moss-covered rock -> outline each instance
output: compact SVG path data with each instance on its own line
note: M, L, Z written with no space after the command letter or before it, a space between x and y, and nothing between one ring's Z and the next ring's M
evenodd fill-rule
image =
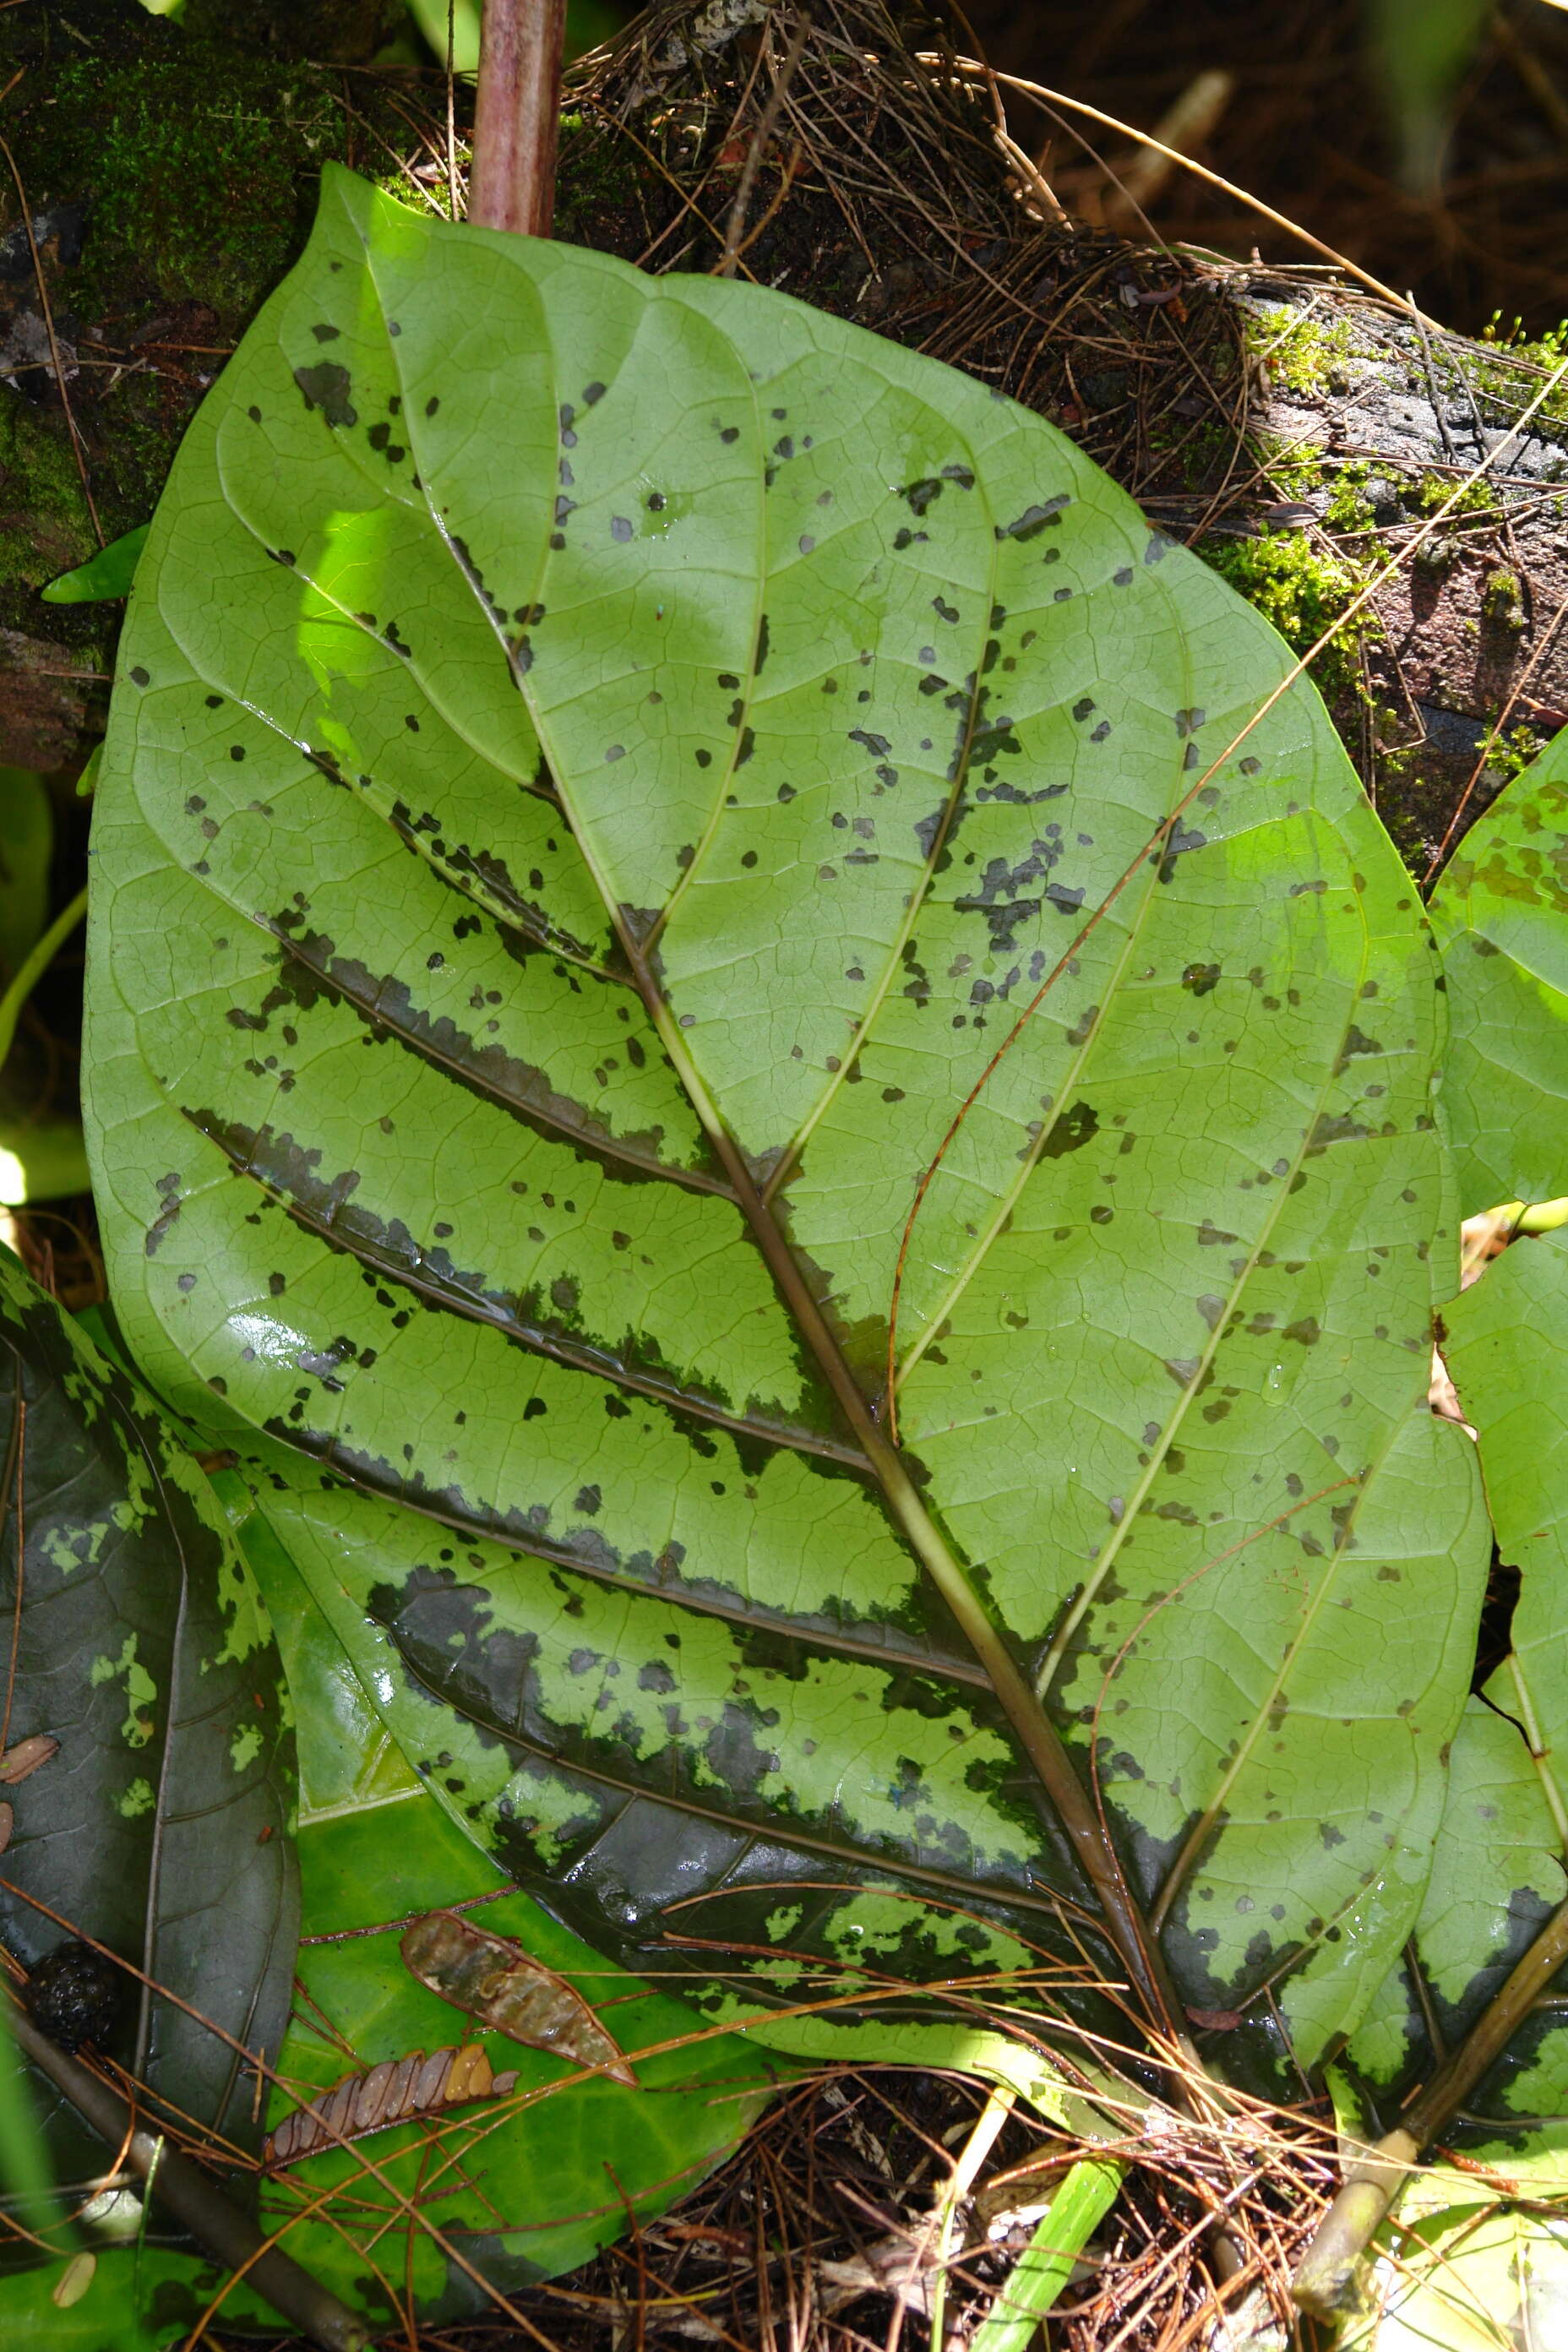
M300 44L266 37L282 20L258 1L244 19L218 12L210 37L149 14L128 0L72 0L71 7L0 10L0 81L22 75L8 100L6 128L34 221L70 223L70 235L44 237L44 266L68 398L104 535L110 538L150 517L190 414L258 308L299 252L310 229L321 166L339 159L419 201L426 185L408 175L426 157L419 121L444 128L445 89L433 96L417 79L345 78L288 53ZM5 699L10 729L3 756L24 764L58 746L68 714L96 706L65 676L51 711L48 671L106 668L117 615L111 609L40 607L37 588L91 552L95 542L66 416L54 384L36 278L10 175L0 173L0 238L12 232L12 265L0 279L0 329L7 352L33 361L0 390L0 666L27 672ZM37 704L36 729L16 714Z

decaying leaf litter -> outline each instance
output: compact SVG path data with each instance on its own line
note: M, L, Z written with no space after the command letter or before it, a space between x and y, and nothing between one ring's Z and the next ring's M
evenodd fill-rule
M1208 990L1204 990L1204 992L1208 992Z

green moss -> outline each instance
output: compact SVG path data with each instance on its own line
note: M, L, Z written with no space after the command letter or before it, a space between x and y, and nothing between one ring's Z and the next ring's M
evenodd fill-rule
M1521 723L1503 730L1487 754L1487 767L1500 776L1503 786L1512 782L1534 762L1547 748L1552 737L1529 724Z
M1249 329L1247 340L1250 353L1266 366L1274 389L1309 397L1344 390L1348 383L1346 365L1352 349L1350 324L1343 320L1324 323L1284 305L1259 310Z
M1324 527L1331 532L1360 532L1371 530L1375 524L1374 509L1363 491L1373 472L1369 463L1354 460L1339 470L1323 518Z
M1500 311L1494 311L1479 340L1484 344L1551 373L1568 354L1568 319L1538 338L1526 337L1521 318L1516 315L1510 329L1502 329Z
M114 305L127 280L149 278L233 321L249 313L286 267L298 245L300 173L342 148L342 117L326 80L192 42L168 54L107 68L98 59L72 58L55 73L55 110L76 194L89 201L89 225L80 276L71 292L92 306ZM31 175L59 183L47 127L35 116Z
M1302 532L1267 532L1248 539L1216 539L1198 543L1196 551L1276 628L1296 653L1304 654L1347 610L1365 583L1364 569L1341 554L1318 551ZM1326 700L1361 692L1360 647L1373 626L1367 615L1358 615L1317 659L1312 672Z
M1510 570L1500 567L1489 574L1482 592L1482 610L1485 616L1494 626L1515 632L1523 631L1526 621L1521 585L1517 573Z
M1451 477L1427 476L1403 493L1405 502L1425 516L1435 512L1452 498L1451 517L1481 516L1500 520L1502 510L1494 489L1485 478L1466 483L1460 488Z
M26 515L0 517L0 583L29 591L88 559L96 547L77 466L62 424L13 394L0 395L0 477L26 484Z

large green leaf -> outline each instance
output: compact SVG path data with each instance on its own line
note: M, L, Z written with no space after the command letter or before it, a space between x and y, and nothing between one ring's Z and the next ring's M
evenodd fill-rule
M1568 730L1563 731L1528 770L1510 782L1466 835L1441 877L1429 911L1442 948L1451 1024L1443 1089L1466 1215L1516 1199L1535 1202L1568 1192Z
M7 1791L16 1826L0 1871L0 1937L29 1969L72 1931L95 1938L173 1999L127 1978L121 2021L107 2051L171 2109L243 2149L258 2145L255 2084L240 2052L277 2058L288 2011L299 1909L289 1831L293 1749L276 1649L260 1600L193 1462L165 1433L153 1407L0 1251L0 1428L7 1432L0 1493L0 1604L10 1670L0 1677L6 1743L50 1734L58 1752ZM108 2152L41 2084L38 2101L58 2175L67 2187L104 2172Z
M1047 425L967 380L780 298L710 278L650 280L602 257L419 219L334 172L308 253L248 335L189 433L136 577L97 808L88 1045L89 1120L116 1304L133 1349L184 1408L265 1475L266 1509L402 1748L453 1817L588 1936L639 1969L700 1966L746 2006L955 1975L981 1981L928 2055L1008 2011L1001 1991L1103 1925L1146 2008L1247 2012L1225 2055L1268 2042L1271 1994L1308 2062L1361 2013L1414 1919L1468 1674L1486 1548L1468 1445L1423 1408L1435 1282L1451 1289L1457 1226L1430 1105L1441 1011L1423 917L1310 686L1298 681L1246 730L1290 666L1275 635ZM1087 1786L1094 1713L1110 1683L1094 1753L1115 1852Z

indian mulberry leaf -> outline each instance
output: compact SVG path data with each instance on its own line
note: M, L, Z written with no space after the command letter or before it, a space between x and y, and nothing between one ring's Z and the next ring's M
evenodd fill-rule
M466 1831L628 1965L696 1973L720 2013L970 1976L982 2013L1099 1941L1152 2014L1243 2012L1215 2057L1268 2059L1282 2020L1307 2063L1357 2021L1415 1917L1471 1657L1487 1547L1469 1445L1424 1409L1434 1299L1452 1288L1457 1216L1431 1102L1442 1013L1426 920L1314 693L1267 625L1048 425L970 380L773 293L420 218L334 171L306 256L256 322L189 432L135 576L95 821L87 1112L119 1313L149 1372L250 1466L266 1509L405 1753Z

